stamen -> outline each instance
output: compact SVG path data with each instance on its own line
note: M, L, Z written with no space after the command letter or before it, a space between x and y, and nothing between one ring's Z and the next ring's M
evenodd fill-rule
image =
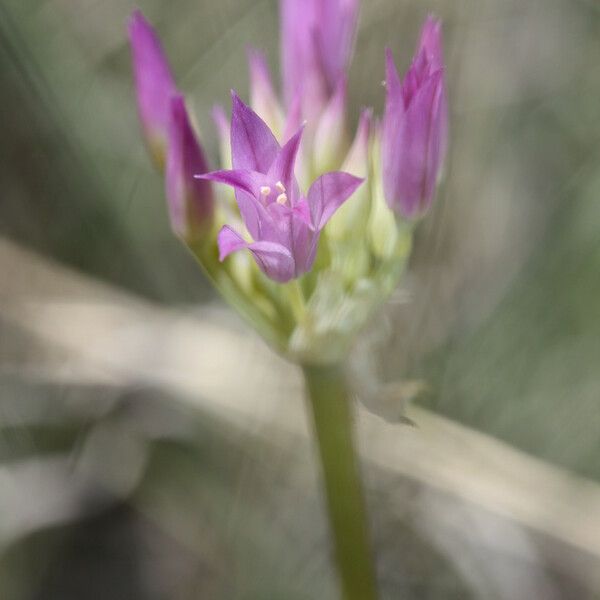
M284 185L281 181L278 181L275 186L281 193L285 193L286 191L286 189Z
M262 186L260 189L260 191L261 195L265 196L269 196L271 193L271 188L268 186Z
M283 205L287 203L288 199L286 194L284 193L283 193L279 195L276 200L277 203Z

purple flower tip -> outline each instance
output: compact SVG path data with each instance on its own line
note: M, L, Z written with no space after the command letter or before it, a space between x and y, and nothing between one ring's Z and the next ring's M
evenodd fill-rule
M138 109L141 123L144 130L147 142L157 163L162 165L164 161L170 117L170 98L178 92L168 62L156 33L140 11L136 9L131 16L128 23L128 31L131 48Z
M448 122L441 39L441 23L431 15L425 21L415 55L404 80L400 82L391 51L386 48L386 100L382 131L382 164L384 193L389 206L404 217L410 219L417 218L426 212L431 205L446 151Z
M199 173L205 173L208 169L207 161L190 123L183 96L178 94L170 98L170 115L166 177L166 192L171 223L175 232L184 239L191 241L203 236L212 221L214 206L211 182L195 177Z

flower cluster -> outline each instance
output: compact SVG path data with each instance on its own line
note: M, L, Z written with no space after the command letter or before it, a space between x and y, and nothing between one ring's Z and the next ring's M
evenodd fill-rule
M339 361L355 333L396 286L409 256L413 224L427 211L433 200L447 145L447 111L440 24L433 16L426 19L414 59L403 81L399 78L389 49L386 54L386 94L383 120L376 120L370 108L362 111L352 144L347 133L347 72L357 27L359 0L280 0L282 101L277 93L265 58L258 50L249 50L250 98L249 106L233 91L231 118L222 107L215 107L213 115L221 142L221 170L211 170L157 35L139 11L133 14L129 26L139 113L147 144L158 167L164 171L171 225L224 296L252 321L262 334L288 356L307 362Z

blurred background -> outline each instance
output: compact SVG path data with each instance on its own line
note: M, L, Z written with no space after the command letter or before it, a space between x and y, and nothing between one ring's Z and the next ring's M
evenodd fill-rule
M126 0L0 0L0 522L0 599L329 599L337 596L315 462L296 371L276 358L222 304L168 227L161 182L144 151L135 110L125 23L135 4ZM422 20L430 10L443 17L451 114L451 151L437 208L420 226L407 284L356 351L365 402L376 414L361 411L363 458L383 598L445 598L600 598L600 3L594 0L368 0L363 6L350 81L352 123L364 104L382 110L383 49L390 44L403 71L409 64ZM247 95L246 45L262 48L278 73L278 21L276 0L139 0L137 4L158 29L182 89L187 93L209 154L216 160L218 143L209 112L215 101L227 105L230 87ZM399 423L407 380L425 380L428 389L408 411L414 427Z

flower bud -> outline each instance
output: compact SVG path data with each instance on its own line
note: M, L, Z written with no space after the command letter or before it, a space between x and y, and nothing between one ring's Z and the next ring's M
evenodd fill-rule
M214 208L213 194L211 183L207 180L195 178L195 174L208 172L207 163L202 149L190 124L183 97L177 94L172 98L170 107L171 119L169 126L167 163L165 183L171 225L176 234L189 244L198 241L206 232L212 223Z
M165 161L169 124L171 115L170 108L171 97L178 93L171 70L159 39L154 30L139 10L134 12L128 23L128 30L132 56L139 117L144 131L146 142L153 158L158 166L162 169Z
M317 176L329 170L336 169L340 167L348 148L348 142L346 134L346 117L347 83L346 77L342 77L338 82L334 93L321 115L315 132L313 146L314 150L312 175Z
M248 50L248 55L250 78L250 104L254 111L263 119L278 138L281 136L284 126L284 117L283 110L274 89L269 69L264 55L260 52L252 48Z
M389 207L406 219L414 219L423 215L429 208L433 200L446 149L448 121L445 86L441 52L441 36L439 22L429 16L423 29L418 49L404 81L400 83L390 50L386 51L386 99L382 135L382 161L384 194Z

